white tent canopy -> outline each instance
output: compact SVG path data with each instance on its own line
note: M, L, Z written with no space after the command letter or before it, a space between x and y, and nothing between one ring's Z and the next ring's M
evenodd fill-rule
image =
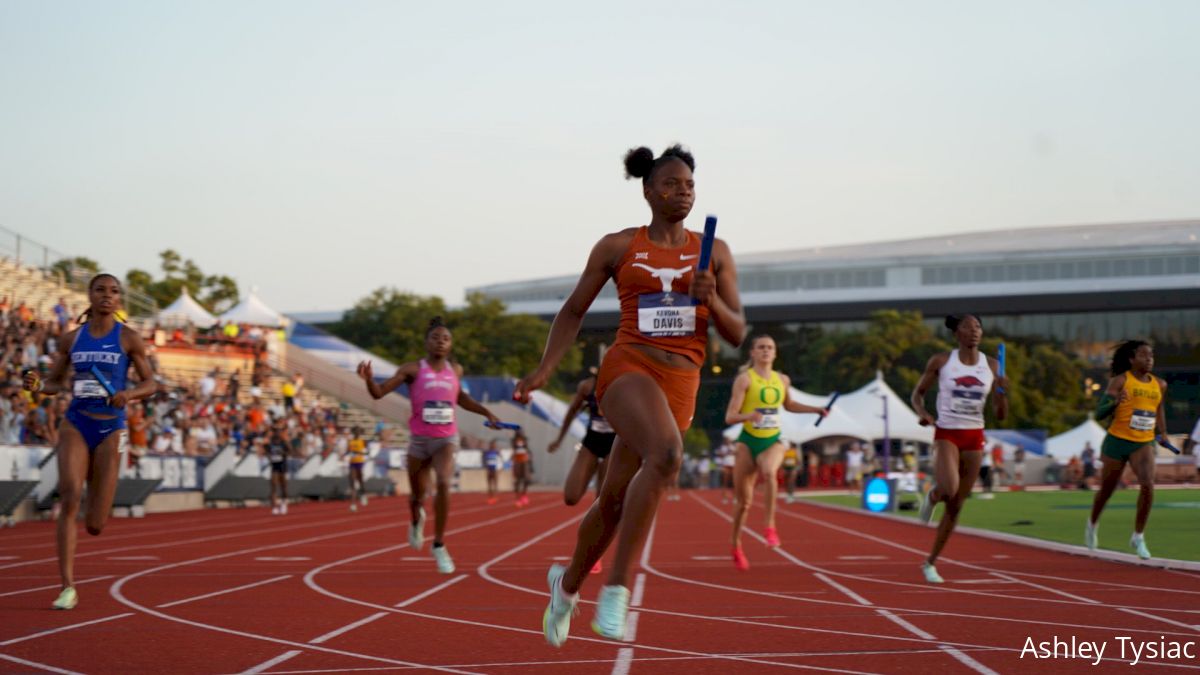
M868 438L875 440L884 438L885 433L883 413L886 398L888 419L887 431L890 438L896 440L925 443L932 443L934 431L931 427L924 427L920 425L918 416L912 411L907 402L894 392L885 382L881 372L877 372L875 380L859 389L842 395L834 406L834 410L840 410L864 428Z
M1091 443L1091 447L1098 453L1106 433L1105 429L1090 417L1085 422L1072 429L1048 439L1045 444L1046 453L1060 462L1065 462L1081 453L1086 443Z
M251 291L241 302L220 316L220 321L259 326L276 327L285 325L285 317L268 306L257 296L256 291Z
M159 313L158 322L165 326L174 326L190 324L204 328L209 328L218 320L190 296L186 287L182 287L182 294L170 305Z
M800 444L823 438L841 437L869 441L870 437L862 425L835 405L825 420L818 428L815 424L819 416L812 414L796 414L781 410L781 437L785 440ZM815 395L790 387L789 394L791 400L808 405L824 407L828 403L829 397ZM725 429L724 436L734 440L741 432L743 424L735 424Z

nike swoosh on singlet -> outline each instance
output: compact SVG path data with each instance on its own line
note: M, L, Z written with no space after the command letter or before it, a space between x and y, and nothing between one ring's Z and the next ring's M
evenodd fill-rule
M680 259L681 261L685 261L693 259L698 257L698 254L686 255L680 254Z

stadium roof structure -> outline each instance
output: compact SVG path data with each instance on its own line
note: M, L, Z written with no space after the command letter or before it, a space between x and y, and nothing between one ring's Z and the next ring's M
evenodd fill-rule
M915 309L930 313L950 305L992 314L1058 311L1067 306L1075 311L1107 311L1115 307L1176 308L1200 306L1200 220L1185 220L1009 229L851 245L795 249L753 253L735 253L743 303L750 321L859 321L878 308ZM574 275L501 283L469 289L505 302L510 312L553 317L578 280ZM609 283L594 302L584 323L589 328L615 327L619 309L614 287Z

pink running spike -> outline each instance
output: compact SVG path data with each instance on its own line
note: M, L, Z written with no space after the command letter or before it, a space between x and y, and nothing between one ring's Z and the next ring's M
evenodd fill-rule
M778 547L782 544L777 533L776 528L772 527L765 528L765 537L767 545L771 547Z
M739 571L748 571L750 567L748 560L740 547L735 547L732 554L734 565Z

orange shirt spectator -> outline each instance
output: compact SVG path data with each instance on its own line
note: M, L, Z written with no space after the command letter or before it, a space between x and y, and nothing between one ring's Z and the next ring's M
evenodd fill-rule
M148 446L148 435L147 431L149 426L144 413L144 406L140 404L135 404L130 415L128 417L129 440L135 454L144 454L145 450Z
M256 405L251 407L247 415L248 425L252 431L260 431L263 429L265 421L265 413L261 406Z

